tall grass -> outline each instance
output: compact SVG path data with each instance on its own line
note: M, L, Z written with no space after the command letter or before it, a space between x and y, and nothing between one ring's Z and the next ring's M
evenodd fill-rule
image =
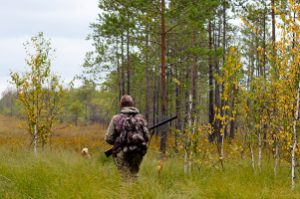
M140 173L140 183L129 184L122 182L112 159L108 159L100 152L93 155L91 160L86 159L77 153L66 150L56 151L44 151L37 154L24 150L1 147L0 152L0 194L1 198L112 198L300 198L299 186L292 192L290 188L290 181L289 168L281 167L275 180L271 159L268 164L263 165L262 174L254 173L249 160L234 161L235 163L225 163L226 168L225 172L214 168L194 168L191 176L184 176L183 171L183 164L175 154L168 157L162 172L161 180L158 180L158 175L156 169L158 165L157 156L153 153L147 154L143 162Z
M48 144L43 152L40 147L36 155L28 147L30 139L20 129L16 129L17 120L0 115L0 198L60 198L85 198L89 199L98 198L223 198L300 198L300 187L296 186L292 193L291 187L290 168L283 164L279 165L276 180L273 168L274 162L267 150L263 155L262 173L253 171L250 160L246 157L249 151L245 151L245 156L243 160L239 157L240 144L226 145L225 151L227 159L224 161L225 171L223 172L220 165L198 167L194 166L191 175L183 175L183 161L182 156L168 150L167 161L159 178L156 168L159 164L158 159L159 140L152 140L150 151L145 157L141 167L139 183L129 184L122 182L112 159L104 156L103 149L108 147L103 140L105 132L99 130L97 124L67 128L62 128L56 132L53 138L53 152L49 151ZM87 146L92 153L92 159L88 160L75 152L75 148L81 149ZM209 147L209 153L215 153L215 146L202 144L201 147ZM219 154L210 154L213 161ZM169 140L169 149L174 144ZM67 126L61 123L60 127Z

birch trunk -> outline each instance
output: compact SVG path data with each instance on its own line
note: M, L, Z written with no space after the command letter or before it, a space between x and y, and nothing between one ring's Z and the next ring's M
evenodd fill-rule
M292 158L292 188L294 188L295 180L295 166L296 168L295 161L295 151L297 143L297 135L296 128L297 122L299 115L299 102L300 86L300 80L299 82L297 96L297 101L296 112L294 120L293 131L294 134L292 135L294 136L293 141Z
M37 143L37 124L35 124L35 128L34 141L34 153L36 153Z
M278 156L278 144L276 144L276 145L275 149L276 147L275 152L275 164L274 171L275 177L276 179L277 170Z
M260 124L259 137L259 141L258 139L259 143L259 153L258 162L259 172L261 172L261 142L262 144L261 135L261 117L260 119Z
M226 111L224 110L222 110L222 117L224 117L223 126L222 124L223 130L222 135L221 150L221 155L223 159L224 157L223 152L224 140L226 135L225 132L227 127L226 120ZM225 102L224 104L226 104Z
M189 166L189 173L191 176L192 166L192 157L193 153L192 149L190 153ZM194 123L192 129L192 135L196 134L195 133L196 123L196 118L194 118ZM191 141L191 149L193 146L193 141Z
M193 99L195 95L195 76L196 71L195 66L196 58L197 57L193 56L193 61L191 69L191 86L189 98L189 119L190 133L194 134L194 128L195 124L194 122L194 126L192 126L193 120ZM192 156L192 150L189 157L189 174L191 175ZM195 48L196 44L196 34L194 29L193 31L193 45ZM193 145L193 141L191 139L190 143L190 147L191 149ZM195 119L194 121L196 121Z
M189 127L188 138L187 140L185 150L185 155L184 162L185 160L184 167L184 174L186 174L188 169L188 162L190 157L189 156L189 149L190 139L190 135L192 128L192 114L190 110L188 115ZM192 110L192 93L190 93L189 98L189 109Z
M250 150L251 154L251 156L252 166L255 173L254 157L254 156L252 148L250 142L249 145Z
M221 154L222 158L224 158L223 151L224 142L225 136L225 130L227 126L225 122L226 120L225 118L223 125L222 139L221 148Z
M187 148L187 144L186 146L186 150L184 160L184 174L186 175L188 167L188 159L187 155L188 157ZM189 142L189 137L188 140Z

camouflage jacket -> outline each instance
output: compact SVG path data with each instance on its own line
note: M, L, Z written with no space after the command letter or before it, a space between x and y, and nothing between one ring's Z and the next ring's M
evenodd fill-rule
M112 145L114 145L116 139L120 134L122 132L122 128L123 124L125 118L121 115L123 114L139 114L139 115L140 120L143 120L146 127L147 127L147 122L144 117L140 114L139 113L139 110L135 107L123 107L120 112L120 114L113 116L106 133L105 138L106 142Z

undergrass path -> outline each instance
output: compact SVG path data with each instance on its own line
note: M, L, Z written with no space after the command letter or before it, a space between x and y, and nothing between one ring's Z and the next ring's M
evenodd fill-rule
M234 163L225 163L226 172L212 168L194 168L191 176L183 176L183 162L173 156L168 157L162 173L161 180L158 179L156 168L159 165L155 154L148 154L143 162L140 174L140 182L136 184L127 184L122 182L111 158L107 159L102 153L94 154L91 160L87 160L79 154L68 150L38 152L36 156L33 152L17 149L1 147L0 152L0 198L34 198L38 199L45 198L84 198L88 199L93 198L300 198L300 189L297 185L292 193L290 183L289 168L284 167L280 168L276 179L274 178L273 165L272 161L263 165L262 174L254 173L249 160L237 161Z

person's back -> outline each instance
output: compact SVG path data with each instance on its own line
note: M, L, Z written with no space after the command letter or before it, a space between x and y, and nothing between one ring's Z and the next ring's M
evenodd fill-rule
M105 139L109 144L114 145L118 144L121 146L115 155L117 163L117 167L121 176L125 181L131 178L135 178L136 181L138 177L139 168L142 161L143 157L147 151L146 144L149 138L149 135L147 127L147 123L144 117L140 114L138 109L134 105L132 98L128 95L126 95L121 98L120 104L122 108L120 114L113 116L109 126L106 134ZM129 143L130 139L132 135L139 138L144 141ZM132 129L127 129L126 125L133 128ZM143 134L142 138L139 134Z

